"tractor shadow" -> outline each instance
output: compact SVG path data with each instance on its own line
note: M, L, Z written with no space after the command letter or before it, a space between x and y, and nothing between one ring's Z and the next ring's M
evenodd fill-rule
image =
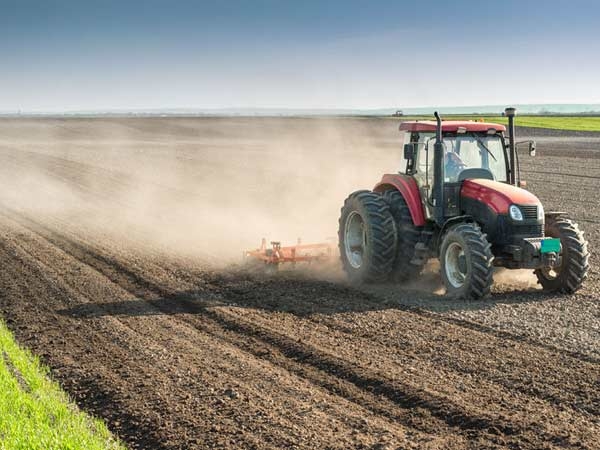
M387 284L359 287L363 291L385 300L387 304L403 310L422 310L441 313L455 311L475 311L492 309L498 305L513 305L531 303L537 303L564 298L562 294L544 292L537 284L535 277L531 271L511 271L499 268L494 275L494 281L491 294L481 300L453 299L446 296L445 291L439 272L435 268L427 270L417 279L400 285L396 284Z
M147 290L135 291L135 299L124 299L111 302L85 303L62 309L57 313L77 318L90 318L115 315L134 316L192 314L202 314L208 308L220 306L254 309L291 314L302 317L387 310L446 312L451 311L467 311L491 309L500 304L532 303L564 298L560 295L546 293L537 288L519 289L505 289L501 286L485 299L476 301L449 299L444 296L438 273L426 272L417 280L402 286L397 284L354 286L334 275L318 280L309 272L282 272L270 275L242 270L211 273L202 280L197 289L177 292L169 296Z

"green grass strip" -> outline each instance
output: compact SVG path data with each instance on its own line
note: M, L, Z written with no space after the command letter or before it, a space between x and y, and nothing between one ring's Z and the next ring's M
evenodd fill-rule
M515 119L515 125L525 127L542 128L573 131L600 131L600 117L595 116L591 117L579 116L521 116L517 115ZM443 118L449 120L475 120L482 119L487 122L507 124L507 118L500 116L483 116L473 115L469 116L443 115ZM433 115L429 116L406 116L402 118L393 118L403 120L434 120Z
M600 117L576 117L572 116L566 117L558 116L554 117L534 116L517 116L514 123L518 126L564 130L583 131L600 131ZM487 117L486 120L507 124L507 119L503 117Z
M49 379L48 370L29 352L19 347L4 323L0 321L0 450L22 449L27 450L63 450L126 449L110 433L101 420L92 418L78 409L56 383Z

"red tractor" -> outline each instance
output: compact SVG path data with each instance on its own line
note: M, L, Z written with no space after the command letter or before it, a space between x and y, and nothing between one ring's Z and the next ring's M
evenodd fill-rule
M436 121L402 122L399 129L405 133L404 158L407 164L403 173L385 175L372 191L365 190L353 192L345 201L339 222L339 249L344 270L353 282L405 281L417 277L429 258L439 257L442 277L448 296L477 299L489 294L495 266L513 269L533 269L544 290L573 293L581 287L589 269L587 241L577 225L562 212L545 212L539 199L525 189L520 179L518 155L514 124L515 108L506 108L505 115L508 119L508 137L505 125L468 121L444 121L435 113ZM535 142L527 140L531 156L535 155Z

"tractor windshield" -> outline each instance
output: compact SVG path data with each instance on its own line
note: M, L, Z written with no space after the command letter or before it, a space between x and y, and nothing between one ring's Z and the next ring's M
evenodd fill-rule
M467 133L448 136L444 136L443 142L445 151L444 163L445 175L445 182L457 182L459 175L463 170L470 168L480 168L489 170L496 181L507 182L507 170L503 143L499 135L490 135L478 133ZM422 180L428 185L432 183L433 171L433 145L435 141L434 135L429 133L420 135L419 140L422 144L419 149L417 172Z

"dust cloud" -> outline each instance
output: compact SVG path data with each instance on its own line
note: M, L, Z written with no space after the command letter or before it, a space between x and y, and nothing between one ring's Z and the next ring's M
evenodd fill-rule
M529 269L514 269L496 268L494 275L494 283L498 286L505 286L514 289L530 289L541 288L533 271Z
M345 119L231 118L75 118L71 119L7 119L0 121L0 206L40 222L51 221L93 236L104 235L123 246L131 245L166 248L181 255L199 255L217 263L236 261L244 250L259 246L262 237L293 244L299 236L304 242L321 241L336 237L339 211L347 195L357 189L371 188L383 174L396 172L402 165L402 143L396 120Z

